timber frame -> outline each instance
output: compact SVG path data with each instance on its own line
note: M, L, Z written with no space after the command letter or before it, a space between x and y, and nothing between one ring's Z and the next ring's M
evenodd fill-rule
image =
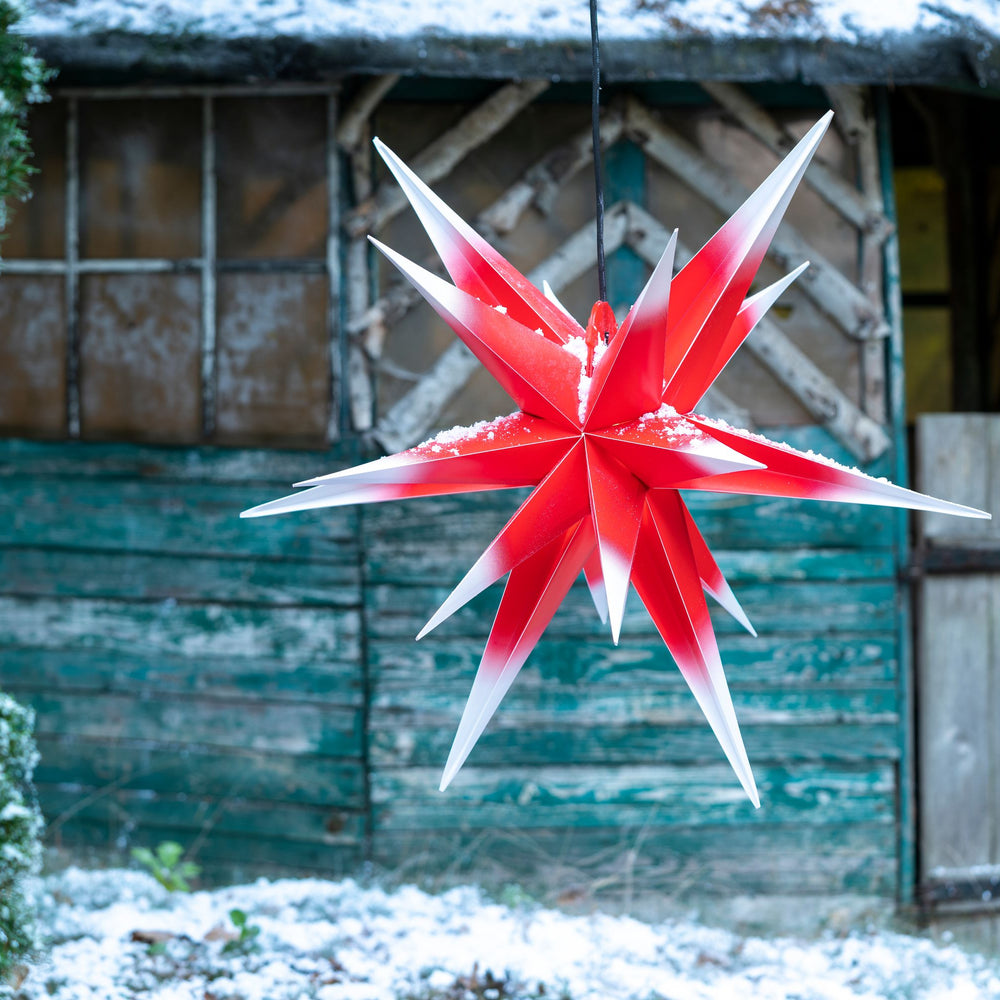
M805 408L862 462L877 458L890 447L885 381L886 340L890 332L882 299L882 246L894 229L883 206L874 121L866 112L864 94L856 88L830 86L828 95L858 156L861 187L857 190L821 163L809 167L804 180L858 230L863 280L855 285L786 223L777 234L769 255L785 269L806 258L812 262L800 285L845 337L858 343L862 359L862 406L858 407L770 321L763 321L746 346ZM420 299L400 278L373 300L365 236L402 211L406 203L397 187L388 181L373 191L370 179L369 130L364 124L397 80L383 76L365 87L345 110L340 140L350 160L358 207L346 217L346 322L352 375L380 362L387 330ZM353 377L349 380L353 425L390 451L408 447L428 435L446 405L477 367L471 353L457 341L439 357L429 372L387 412L375 420L368 382ZM610 106L601 120L604 149L626 137L725 215L732 214L748 193L633 96ZM542 157L472 223L489 240L510 231L529 207L546 214L562 185L590 164L589 129ZM425 147L411 165L429 185L443 178L465 154L501 130L519 111L548 88L543 80L507 84L469 111L459 123ZM667 239L667 231L640 206L625 200L607 207L605 238L608 255L627 244L651 267ZM770 150L780 155L794 145L794 138L738 86L709 82L704 89ZM536 283L544 277L557 292L595 265L591 220L528 275ZM730 401L714 391L707 404L717 414L746 419ZM679 246L678 263L683 263L691 253Z
M66 368L68 434L80 437L78 283L82 273L197 273L201 280L202 437L211 440L215 424L215 288L217 271L228 265L217 260L214 100L221 96L323 94L327 100L328 245L325 261L293 264L295 271L323 267L329 283L330 400L328 440L333 443L352 431L370 437L389 452L411 446L429 435L442 411L477 367L472 354L456 341L412 388L384 414L375 414L371 373L381 362L388 329L420 299L400 278L375 294L366 234L377 230L407 207L401 191L389 181L372 188L370 118L400 79L391 75L370 78L343 109L339 107L339 86L312 85L66 89L59 94L67 99L65 251L64 260L8 260L3 268L11 274L63 274L68 320ZM786 223L780 229L768 254L785 270L806 259L812 263L798 285L861 354L862 398L859 408L773 322L764 319L746 347L802 405L863 463L878 458L890 445L885 380L886 339L890 333L882 297L882 246L894 229L883 206L875 127L859 87L829 86L826 93L838 114L836 121L856 151L861 186L856 189L822 163L813 163L804 180L858 232L862 280L854 284ZM189 260L79 259L79 101L150 98L198 96L202 111L202 253ZM635 97L626 97L605 110L601 126L604 148L626 138L725 215L731 214L748 193ZM550 86L545 80L530 80L502 85L413 158L412 166L429 185L446 177L465 156L492 137ZM512 230L529 208L547 214L559 190L591 161L589 129L542 157L472 222L489 240ZM607 207L606 238L607 253L628 245L651 267L668 237L665 228L640 206L625 199ZM766 148L779 155L791 148L795 139L739 86L709 81L703 89ZM595 265L591 220L528 275L537 283L544 277L557 292ZM747 423L748 414L715 389L704 404L714 414ZM343 153L356 205L341 222ZM288 269L289 262L258 261L254 268ZM682 264L691 252L680 246L677 261Z

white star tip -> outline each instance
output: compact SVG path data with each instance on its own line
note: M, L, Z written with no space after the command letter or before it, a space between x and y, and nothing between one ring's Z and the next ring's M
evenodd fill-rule
M705 588L722 608L750 634L756 638L757 634L748 617L739 603L727 581L720 576L720 580L717 586L713 587L704 584Z

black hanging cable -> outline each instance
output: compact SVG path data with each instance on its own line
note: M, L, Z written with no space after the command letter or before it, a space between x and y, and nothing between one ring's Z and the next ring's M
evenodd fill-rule
M599 121L600 65L597 14L597 0L590 0L590 14L592 53L592 127L596 204L597 264L599 292L599 301L607 301L606 275L604 245L604 199L601 175L601 155Z

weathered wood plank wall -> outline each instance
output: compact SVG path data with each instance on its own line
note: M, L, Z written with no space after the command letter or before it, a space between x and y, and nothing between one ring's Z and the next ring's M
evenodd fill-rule
M435 788L492 616L497 596L489 594L415 645L412 637L512 509L513 498L498 495L462 501L428 501L365 510L366 599L372 698L369 722L375 858L388 867L413 867L444 855L455 869L509 871L548 878L554 888L635 881L657 891L812 893L894 893L896 873L896 796L899 741L896 584L891 517L882 510L731 497L691 496L693 511L760 634L754 639L718 615L721 649L764 804L758 813L745 799L687 689L638 601L632 599L619 648L612 646L581 587L560 611L452 788L442 797ZM838 452L826 433L802 428L787 435L800 445ZM699 873L692 883L677 877L691 868Z
M230 865L313 865L334 870L350 869L361 859L366 824L361 652L360 551L356 514L276 520L266 531L237 517L239 510L314 469L316 458L300 454L193 451L106 445L47 445L6 441L0 450L0 684L37 708L40 761L37 777L51 842L124 846L173 838L195 848L200 860Z
M556 889L637 884L659 891L893 894L897 867L895 803L899 740L895 565L891 516L880 509L692 495L694 512L760 634L753 639L719 616L721 649L764 803L760 812L750 807L638 600L630 606L620 647L611 646L582 589L562 609L451 791L438 794L437 780L481 651L497 595L490 592L417 645L412 637L504 519L515 498L502 494L241 522L237 511L332 462L329 455L4 442L0 455L0 684L38 708L39 786L52 843L119 847L177 838L222 874L289 867L328 872L353 870L366 855L398 872L501 870L513 877L543 878ZM847 458L822 430L800 428L786 435L793 443Z

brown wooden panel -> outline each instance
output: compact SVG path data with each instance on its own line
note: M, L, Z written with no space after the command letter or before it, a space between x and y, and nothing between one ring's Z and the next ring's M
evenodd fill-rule
M88 275L81 279L81 383L82 429L85 437L194 443L200 436L200 381L199 280L195 276L141 275Z
M327 195L325 175L326 112L324 98L253 98L220 99L216 105L218 192L218 253L225 258L325 257L327 230Z
M31 162L38 172L31 179L31 198L25 203L8 203L10 221L0 249L6 258L59 259L65 254L65 147L66 127L64 102L55 101L49 104L33 105L30 110L27 129L32 153Z
M809 238L811 244L832 264L852 281L858 282L857 230L807 184L801 184L785 212L788 222ZM725 164L727 170L749 190L754 190L779 161L779 157L767 150L743 127L715 113L694 117L697 142L713 162ZM854 182L854 152L844 141L836 127L827 131L815 157L849 181ZM815 111L773 112L774 116L796 137L802 137L822 114L822 107Z
M283 443L322 447L325 442L330 392L329 340L327 333L327 281L325 276L282 274L260 275L232 274L220 276L218 287L219 318L217 335L218 357L217 438L223 442Z
M64 283L61 277L27 277L7 275L0 279L0 431L13 434L42 435L61 435L65 429L65 363L66 329L64 313Z
M160 99L80 102L80 252L82 257L124 258L193 257L200 253L201 155L201 108L197 101Z

